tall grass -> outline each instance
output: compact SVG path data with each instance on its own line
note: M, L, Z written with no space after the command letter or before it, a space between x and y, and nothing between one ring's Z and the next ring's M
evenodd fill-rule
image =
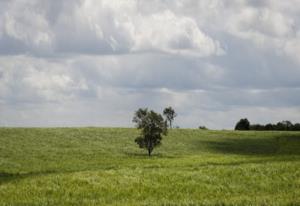
M154 150L153 156L149 158L144 150L139 149L133 140L138 134L135 129L109 128L52 128L46 129L0 128L0 205L300 205L300 132L259 132L213 131L181 129L173 129L163 141L163 145Z

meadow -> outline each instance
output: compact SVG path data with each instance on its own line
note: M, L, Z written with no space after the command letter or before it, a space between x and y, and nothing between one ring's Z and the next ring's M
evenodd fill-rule
M160 147L155 149L152 157L148 157L146 151L141 149L133 142L138 133L137 129L127 128L0 128L0 205L79 205L126 205L130 206L141 205L191 205L300 205L300 132L210 131L212 130L174 129L164 138Z

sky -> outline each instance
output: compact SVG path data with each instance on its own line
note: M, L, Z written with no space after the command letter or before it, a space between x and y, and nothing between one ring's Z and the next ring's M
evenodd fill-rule
M166 106L172 106L178 114L173 124L183 128L196 128L201 125L214 129L232 129L238 120L247 117L251 123L275 123L282 120L300 121L300 0L280 1L276 0L123 0L0 0L0 126L37 127L101 126L118 127L133 127L132 118L135 110L146 107L161 113Z

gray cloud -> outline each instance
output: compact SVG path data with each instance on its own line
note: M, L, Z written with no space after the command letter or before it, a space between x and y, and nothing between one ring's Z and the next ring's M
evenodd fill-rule
M29 0L31 1L0 1L0 125L23 126L74 126L78 125L131 126L132 113L139 107L149 107L160 111L166 106L173 105L179 114L175 124L185 127L195 127L201 124L213 128L231 128L238 119L246 116L256 122L264 123L286 119L300 122L300 99L298 94L300 89L300 62L297 56L300 50L300 5L296 0L281 2L272 0L256 1L237 0L223 1L219 0L201 1L186 0L174 1L141 1L133 0L121 1L107 0L97 1L93 0L45 1Z
M64 3L30 0L32 1L21 2L17 1L7 2L6 9L1 16L2 34L1 42L6 42L5 40L9 39L12 45L16 42L23 43L27 51L35 55L59 53L102 54L109 54L128 53L144 51L157 51L175 54L180 54L202 56L207 56L221 54L223 51L218 42L202 32L193 18L177 15L172 11L166 8L160 12L154 12L147 14L142 13L138 10L142 5L138 1L132 0L121 2L103 0L99 1L88 0L86 1L68 1ZM25 50L20 48L15 53ZM2 54L6 51L2 49ZM6 47L10 47L9 43Z

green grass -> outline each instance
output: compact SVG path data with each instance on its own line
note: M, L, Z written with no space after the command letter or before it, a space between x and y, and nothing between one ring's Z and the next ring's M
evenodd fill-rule
M98 128L76 128L38 129L0 128L0 205L120 205L257 205L300 205L300 132L255 132L213 131L178 129L174 129L163 140L163 145L154 150L153 156L149 158L144 150L139 149L133 140L138 134L136 129Z

